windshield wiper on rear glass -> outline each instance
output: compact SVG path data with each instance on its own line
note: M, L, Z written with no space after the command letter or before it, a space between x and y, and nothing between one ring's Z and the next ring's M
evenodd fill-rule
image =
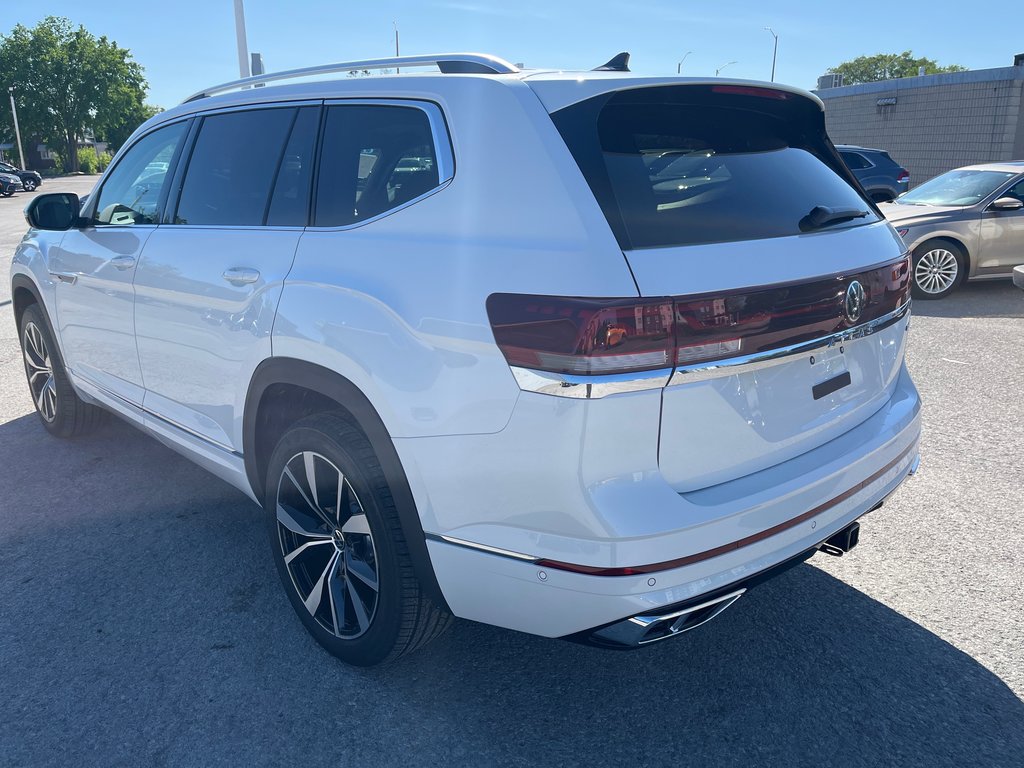
M823 206L815 206L810 212L799 221L799 227L801 231L806 232L815 230L838 223L864 217L870 214L868 210L849 207L843 208L834 208Z

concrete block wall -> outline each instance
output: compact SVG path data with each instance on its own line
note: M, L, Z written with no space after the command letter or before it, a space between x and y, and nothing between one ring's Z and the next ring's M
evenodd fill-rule
M884 149L911 173L911 187L950 169L975 163L1024 158L1016 156L1024 150L1024 116L1021 109L1024 92L1024 66L910 78L825 90L817 92L824 102L827 128L833 141L838 144L853 144ZM879 99L896 99L896 104L879 105Z

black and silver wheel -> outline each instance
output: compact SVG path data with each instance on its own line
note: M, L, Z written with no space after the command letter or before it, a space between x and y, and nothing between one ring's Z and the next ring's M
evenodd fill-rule
M961 249L954 244L946 241L937 240L927 242L915 249L913 257L913 270L912 293L916 298L929 299L936 299L945 297L955 289L963 277L965 265L965 260Z
M297 614L310 633L328 651L348 663L364 666L390 661L432 639L446 627L450 618L423 595L413 570L387 481L365 436L339 415L321 414L301 421L282 436L270 461L265 501L271 544L283 585Z
M23 180L24 190L28 192L34 191L37 187L37 182L33 179L27 179Z
M46 322L38 305L33 304L25 309L20 322L20 336L24 362L30 392L36 410L47 430L58 437L68 437L88 433L102 421L104 414L102 410L81 400L74 391L67 376L59 350L53 340Z

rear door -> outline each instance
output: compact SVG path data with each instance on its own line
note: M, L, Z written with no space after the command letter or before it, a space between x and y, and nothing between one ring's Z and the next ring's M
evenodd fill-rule
M891 393L902 359L909 267L899 239L863 195L825 136L822 108L808 97L767 88L730 85L670 86L618 91L566 108L553 116L614 230L643 297L667 296L674 300L678 366L663 397L660 461L663 474L679 492L723 482L793 458L856 426L882 406Z
M279 297L307 217L320 106L315 104L246 108L203 116L175 200L169 201L165 222L147 243L137 270L135 320L139 357L146 388L144 405L148 416L183 429L226 450L241 452L241 417L248 382L258 362L270 356L270 334Z

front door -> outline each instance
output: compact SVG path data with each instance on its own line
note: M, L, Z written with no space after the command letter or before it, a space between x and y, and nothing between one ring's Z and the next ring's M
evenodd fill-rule
M85 228L69 230L52 256L49 269L56 282L56 317L67 366L74 375L99 389L101 393L138 406L142 404L144 390L134 333L133 305L134 301L133 281L142 250L157 228L166 175L188 130L186 121L155 130L139 140L120 158L85 211L90 223Z
M1024 207L1016 210L987 210L983 212L981 222L979 273L1010 274L1014 266L1024 263ZM1013 198L1024 202L1024 180L1020 180L998 195L997 199L1007 197Z
M145 416L187 431L225 450L241 452L241 417L248 383L256 366L270 355L271 330L281 291L307 218L313 156L320 109L319 104L235 110L203 117L175 205L146 245L135 279L135 322L139 356L146 385Z

